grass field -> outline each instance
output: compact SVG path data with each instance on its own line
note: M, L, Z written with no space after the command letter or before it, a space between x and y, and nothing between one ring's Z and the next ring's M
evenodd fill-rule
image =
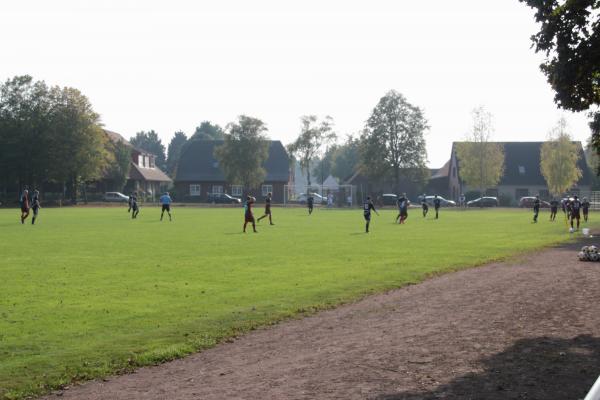
M158 221L159 209L143 207L138 220L130 220L124 208L90 208L42 209L38 225L20 225L17 210L0 210L0 397L16 398L41 392L71 382L170 359L210 346L227 337L285 318L349 301L366 294L417 282L432 274L462 268L569 239L563 220L547 223L547 213L542 213L540 223L532 225L530 210L494 210L442 211L440 220L420 218L419 211L413 211L406 225L394 225L395 211L389 210L373 216L372 232L366 236L361 210L317 210L309 218L304 209L274 209L274 227L264 221L258 226L259 234L241 234L242 209L207 209L175 208L173 223Z

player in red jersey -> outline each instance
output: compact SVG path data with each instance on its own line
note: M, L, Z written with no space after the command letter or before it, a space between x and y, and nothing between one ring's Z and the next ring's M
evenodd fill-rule
M245 205L245 221L243 226L243 230L244 234L246 231L246 227L249 222L252 223L253 230L256 234L257 233L255 224L255 220L252 211L252 206L256 200L255 198L249 195L248 194L247 199Z

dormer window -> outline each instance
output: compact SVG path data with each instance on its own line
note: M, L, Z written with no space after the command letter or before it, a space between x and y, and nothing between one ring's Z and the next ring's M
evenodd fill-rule
M523 166L518 166L518 170L520 175L524 175L525 173L525 167Z
M155 168L155 157L151 156L149 156L149 168Z

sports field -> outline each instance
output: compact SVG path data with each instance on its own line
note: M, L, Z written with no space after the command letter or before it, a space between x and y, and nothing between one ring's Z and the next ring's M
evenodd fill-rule
M304 209L274 209L274 227L264 220L258 226L259 234L241 233L242 209L174 208L174 222L159 222L159 208L143 207L137 220L130 220L125 208L91 208L43 209L36 225L20 225L18 210L0 210L0 397L15 398L42 392L68 382L171 359L210 346L227 337L286 318L355 299L363 295L420 281L432 274L462 268L572 238L561 219L551 224L543 211L538 224L532 224L530 210L487 210L443 211L439 220L421 218L419 210L412 211L406 225L393 224L397 212L384 210L373 216L370 234L366 235L361 210L317 210L310 218Z

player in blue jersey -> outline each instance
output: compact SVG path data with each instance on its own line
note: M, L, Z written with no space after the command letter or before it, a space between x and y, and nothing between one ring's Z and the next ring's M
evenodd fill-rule
M165 210L168 214L170 222L171 220L172 222L172 217L170 207L172 200L169 193L165 192L160 198L160 203L162 208L161 213L160 221L164 220L163 219L163 217Z

